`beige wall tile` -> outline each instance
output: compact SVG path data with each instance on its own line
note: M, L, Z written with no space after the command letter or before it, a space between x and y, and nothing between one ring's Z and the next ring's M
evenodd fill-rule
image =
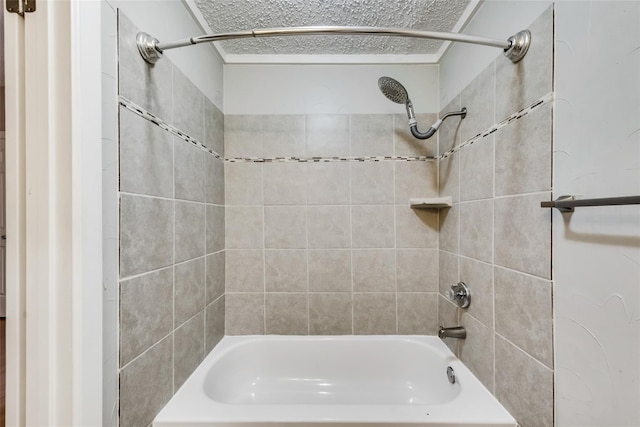
M247 115L224 115L224 129L225 133L224 137L225 155L227 158L244 157L263 157L262 120L261 116Z
M205 181L205 190L206 202L221 205L225 204L225 165L223 160L215 158L213 155L207 153L205 163L206 172Z
M307 152L308 156L318 156L322 157L335 156L349 156L350 120L348 115L306 115L306 130Z
M309 326L308 296L304 294L278 293L270 293L265 295L265 314L266 334L293 335L307 335Z
M206 253L208 254L220 251L225 248L225 210L224 206L212 205L206 205Z
M198 366L204 357L204 312L201 311L174 331L174 366L173 370L174 380L174 389L177 390Z
M205 117L204 122L204 129L205 135L203 143L208 147L224 158L224 115L205 95L204 100Z
M262 131L264 154L267 157L303 157L307 155L305 136L305 115L266 115L261 117L262 121Z
M120 107L120 138L119 142L120 158L119 164L120 170L120 191L132 193L171 198L174 196L174 141L172 135L157 126L125 108Z
M120 200L120 277L122 278L164 267L172 264L174 259L174 201L126 195L122 194Z
M173 268L170 267L128 280L120 282L120 367L124 366L151 346L171 332L173 328Z
M411 198L422 197L438 197L438 164L434 161L420 162L422 161L397 161L395 164L395 200L396 204L408 204Z
M468 314L462 316L462 324L467 332L467 337L459 343L460 358L464 363L489 391L494 392L494 331Z
M354 248L394 248L394 210L393 206L351 206L352 236L352 244Z
M496 336L495 346L496 360L495 364L497 368L495 374L495 394L498 399L518 422L522 427L553 427L553 372L499 336Z
M397 300L398 334L406 334L433 335L437 333L438 327L437 321L438 303L438 293L398 293Z
M396 292L395 263L395 251L390 249L373 249L371 250L354 250L352 253L353 277L353 289L357 292Z
M307 248L307 207L264 207L265 223L265 248L272 249L302 249Z
M492 245L493 227L493 215L494 213L493 200L486 200L482 201L460 203L460 254L469 257L487 262L493 262L493 249Z
M225 326L227 335L240 335L265 334L264 324L265 318L265 293L231 293L227 292L225 295Z
M148 426L156 415L169 400L173 394L173 334L164 339L135 360L120 371L119 386L120 395L119 404L119 425L124 426Z
M351 245L351 219L350 208L347 206L309 206L307 209L308 233L308 242L309 248L318 249L343 248L349 248Z
M173 69L173 82L172 86L173 96L173 122L174 126L193 138L201 142L204 142L204 96L196 86L181 72L179 68L174 66Z
M494 115L495 81L495 63L491 62L461 93L460 96L462 106L467 108L467 114L465 118L461 120L461 139L463 142L478 135L483 131L495 124Z
M206 303L209 304L224 294L225 290L225 251L206 256Z
M398 249L396 252L396 266L397 288L398 292L438 292L438 272L439 268L438 253L438 249Z
M475 260L461 257L460 260L460 280L466 283L471 292L471 304L465 311L488 327L493 329L494 325L494 286L493 265Z
M393 116L386 114L357 114L350 116L351 122L351 148L350 152L351 156L389 156L393 154Z
M264 230L263 213L263 207L237 207L227 206L225 209L225 245L227 249L260 249L264 247L263 228Z
M439 291L442 295L446 295L447 290L449 290L451 285L460 281L459 274L459 257L455 254L441 250L439 251Z
M396 307L396 293L353 293L353 304L354 334L361 335L374 335L397 334Z
M200 258L176 265L174 265L174 327L178 327L197 313L202 311L205 306L205 258Z
M403 206L395 206L396 248L437 248L438 244L438 228L439 219L437 210L413 209L406 204Z
M553 369L553 322L552 291L551 282L501 268L495 268L496 332L515 344L547 366Z
M460 225L460 204L454 204L450 209L438 209L439 219L439 248L452 253L459 253Z
M175 201L175 262L180 262L199 257L204 256L206 251L206 207L204 204Z
M492 198L494 195L494 137L491 135L467 147L455 155L459 157L460 163L460 200L465 201Z
M451 196L454 203L460 202L460 163L461 163L459 154L454 154L439 161L439 192L440 196Z
M305 205L307 201L306 166L304 163L268 163L263 166L264 200L264 205Z
M315 293L309 295L309 326L311 335L348 335L353 333L352 318L352 295L349 293Z
M551 266L551 211L540 208L540 202L552 198L550 193L495 199L495 264L549 279Z
M246 162L230 163L228 162L224 164L225 204L233 206L255 206L263 204L263 163L257 163Z
M352 288L352 277L351 250L308 250L309 276L309 292L351 292Z
M539 107L510 125L501 129L495 134L496 142L496 171L496 195L500 196L551 190L552 122L552 108L550 103Z
M225 297L222 296L208 306L205 311L205 355L209 353L214 347L225 335Z
M226 292L264 292L264 252L260 250L228 250L225 252L226 266L226 270L225 274L226 278Z
M351 196L352 204L370 204L377 205L394 203L394 162L353 162L350 164L351 170Z
M350 202L350 164L345 162L320 162L316 163L307 163L307 203L310 205L348 205Z
M265 290L268 292L307 292L308 288L307 281L307 253L303 250L265 250Z

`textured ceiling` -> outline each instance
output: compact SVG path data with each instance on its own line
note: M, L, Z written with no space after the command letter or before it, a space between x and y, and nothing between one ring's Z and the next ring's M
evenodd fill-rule
M278 27L331 25L340 26L366 26L389 27L451 32L469 4L469 0L261 0L196 0L195 3L214 33ZM402 55L411 54L436 54L443 41L381 36L296 36L272 38L232 40L219 42L227 54L278 55L296 54L301 55L322 55L355 54L367 55L384 54Z

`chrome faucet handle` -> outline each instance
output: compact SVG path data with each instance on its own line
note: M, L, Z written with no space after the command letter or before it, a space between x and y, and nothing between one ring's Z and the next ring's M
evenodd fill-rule
M465 308L469 307L471 298L471 293L467 285L463 282L459 282L459 283L451 285L450 289L447 292L447 298L454 302L461 308Z

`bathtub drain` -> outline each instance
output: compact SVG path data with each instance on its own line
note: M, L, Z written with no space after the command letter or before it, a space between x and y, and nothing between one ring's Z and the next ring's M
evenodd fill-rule
M450 366L448 367L447 368L447 373L448 379L451 384L455 384L456 380L455 372L451 366Z

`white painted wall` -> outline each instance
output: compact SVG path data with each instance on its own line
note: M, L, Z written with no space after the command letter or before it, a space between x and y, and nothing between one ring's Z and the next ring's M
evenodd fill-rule
M527 28L552 2L544 0L512 0L508 1L500 0L485 0L469 23L462 32L466 34L507 40L511 36L519 31ZM454 43L440 61L440 105L445 106L501 53L500 49L460 43Z
M554 212L553 223L556 335L556 426L639 426L640 419L640 206L617 207L579 208L570 216ZM624 1L561 1L556 4L556 87L554 178L554 197L566 194L582 194L585 198L640 195L640 30L640 3Z
M184 2L179 0L106 0L114 8L119 8L143 31L162 41L168 41L190 37L202 34L206 32L192 15ZM214 47L208 44L200 45L165 51L165 55L221 110L223 110L223 100L222 85L223 73L222 60Z
M224 68L224 82L225 114L364 114L405 113L405 106L393 103L385 98L378 89L377 78L386 75L394 78L406 86L417 113L431 113L439 111L438 96L438 65L252 65L226 64Z

